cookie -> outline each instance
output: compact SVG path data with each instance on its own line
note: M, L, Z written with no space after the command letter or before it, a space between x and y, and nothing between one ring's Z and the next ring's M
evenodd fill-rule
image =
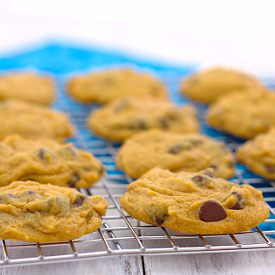
M28 138L48 138L57 140L62 141L67 138L71 137L74 133L73 128L69 120L66 115L60 112L53 111L45 107L34 104L12 100L0 102L0 139L13 134Z
M269 211L263 199L262 193L249 185L238 185L214 176L211 170L207 170L194 173L183 172L175 173L158 168L154 168L137 180L131 183L128 187L128 191L121 197L120 201L122 208L133 217L141 221L146 223L165 227L178 232L197 234L225 234L236 233L248 230L258 225L266 219L269 215Z
M12 99L25 101L45 105L50 105L54 101L55 95L55 88L54 81L50 77L28 72L24 72L20 73L11 73L0 76L0 100Z
M185 79L181 84L181 92L187 97L198 102L207 104L211 103L215 101L222 96L229 94L236 91L243 93L252 89L265 90L264 86L254 77L239 71L227 68L217 67L213 67L197 73Z
M248 95L246 94L236 93L226 96L225 96L210 106L206 118L207 122L213 127L217 129L235 136L247 139L252 138L258 134L266 132L273 126L275 126L275 93L261 92L263 93L252 93Z
M102 197L97 195L90 197L86 196L71 188L61 187L49 184L45 185L32 181L17 181L7 186L0 188L0 217L1 221L0 228L0 238L32 242L52 242L69 240L81 237L81 236L92 232L98 229L101 224L101 218L105 213L108 204Z
M237 159L242 163L246 165L250 170L259 175L263 177L271 180L275 180L275 128L266 133L257 136L252 140L248 141L239 148L237 152Z
M117 158L117 163L120 169L124 170L129 177L138 178L151 169L156 167L165 168L174 171L188 171L193 172L202 170L211 167L214 169L215 175L226 178L234 176L235 172L235 166L233 154L231 152L224 143L215 140L199 134L182 134L153 130L138 134L130 138L123 144L118 153Z
M12 136L0 141L0 185L2 186L10 184L11 182L19 180L24 181L31 180L46 184L49 183L56 185L62 186L82 188L86 188L96 183L103 174L105 170L99 161L93 156L87 152L77 149L71 144L60 144L52 140L42 139L35 140L26 139L16 136Z
M140 132L151 129L160 129L173 132L184 133L199 132L199 124L197 118L195 109L190 106L179 107L168 102L162 101L145 101L134 98L124 98L107 105L97 110L90 115L88 119L88 127L96 134L110 140L120 142Z
M80 76L76 76L69 80L67 86L68 93L76 100L82 103L94 103L105 104L126 96L136 97L142 99L167 99L167 92L165 86L160 81L150 74L139 72L132 69L108 69L110 70L99 71Z

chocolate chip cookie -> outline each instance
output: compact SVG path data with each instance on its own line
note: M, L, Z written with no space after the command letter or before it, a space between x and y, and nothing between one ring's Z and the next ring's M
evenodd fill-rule
M101 224L101 218L105 213L108 204L102 197L97 195L90 197L86 196L71 188L61 187L49 184L43 185L33 181L18 181L6 186L0 188L0 238L33 242L52 242L70 240L92 232L98 229Z
M128 186L128 190L121 198L120 202L123 208L133 217L146 223L166 227L175 231L184 233L203 234L225 234L236 233L248 230L258 225L266 219L269 215L269 211L263 199L262 193L249 185L237 185L223 179L215 177L210 170L193 173L184 172L174 173L158 168L154 168L137 180L133 182Z
M68 93L76 100L83 103L95 103L104 104L126 96L136 97L142 99L167 99L167 92L165 86L160 81L150 74L136 71L132 69L123 68L121 69L110 69L91 73L86 75L76 76L69 80L67 87Z
M110 140L119 142L123 141L137 133L152 129L161 129L167 131L182 133L193 133L199 131L199 124L197 118L195 109L190 106L179 107L168 102L162 101L145 101L134 98L124 98L107 105L90 114L88 121L88 127L96 134Z
M208 167L213 167L215 175L226 178L232 177L235 173L235 167L233 154L231 152L224 143L219 142L215 140L199 134L182 134L153 130L138 134L130 138L123 144L118 153L117 158L117 163L120 168L125 171L128 176L135 178L139 177L151 169L156 167L165 168L174 171L188 171L193 172L202 170Z
M98 160L92 155L87 152L77 149L71 144L60 144L52 140L42 139L35 140L25 139L18 136L12 136L0 141L0 184L1 186L10 184L11 182L19 180L24 181L31 180L46 184L49 183L62 186L82 188L86 188L96 183L103 174L104 176L104 168Z
M254 77L239 71L227 68L217 67L213 67L197 73L197 74L192 75L183 81L181 85L181 92L189 98L199 102L207 104L211 103L215 101L222 96L237 91L245 93L251 89L256 89L265 90L264 86Z
M272 129L267 133L256 136L253 140L248 141L239 148L237 152L237 158L240 162L244 164L250 169L257 174L261 175L261 176L271 180L275 180L275 129Z
M69 120L66 115L60 112L53 111L45 107L34 104L18 101L11 100L7 101L0 101L0 140L7 136L15 134L23 137L30 138L48 138L57 140L62 141L67 138L71 137L74 133L73 128Z
M272 127L275 126L275 93L269 92L260 92L247 94L236 93L223 97L219 100L210 106L207 116L207 121L212 127L230 134L247 139L252 138L258 134L266 132Z
M54 81L48 76L41 75L29 72L23 72L19 73L14 72L8 74L0 75L0 100L12 99L25 101L45 105L50 105L54 101L55 95L55 88Z

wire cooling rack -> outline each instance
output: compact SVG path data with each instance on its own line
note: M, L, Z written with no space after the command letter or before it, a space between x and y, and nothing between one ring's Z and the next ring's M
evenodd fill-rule
M70 140L75 145L92 153L104 164L107 170L107 176L90 189L81 189L80 191L87 195L100 194L110 203L100 229L79 239L65 242L49 243L30 243L1 240L1 266L25 265L82 260L98 257L105 257L121 255L153 255L176 254L188 254L234 252L262 250L269 250L275 248L271 237L275 237L275 218L274 214L275 200L275 187L274 182L269 182L251 173L244 167L238 164L236 177L231 180L240 184L245 183L250 184L262 191L270 211L270 218L258 227L246 232L224 235L202 235L180 234L161 227L144 224L132 218L119 207L119 197L126 191L127 185L131 180L121 171L116 167L115 160L116 153L119 146L108 142L92 135L86 127L86 120L90 111L98 107L92 106L85 106L76 103L67 97L63 89L64 85L64 77L57 77L59 96L54 108L67 112L76 128L76 136ZM205 108L197 105L203 133L224 141L234 152L242 141L233 138L222 134L210 128L205 124L203 119ZM175 92L181 75L169 75L159 75L171 90L171 99L180 104L184 104L188 101Z

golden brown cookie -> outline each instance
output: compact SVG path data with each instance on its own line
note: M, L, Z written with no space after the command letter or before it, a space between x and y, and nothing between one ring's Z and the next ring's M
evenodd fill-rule
M245 93L250 90L253 89L265 90L264 86L254 77L242 72L235 70L227 68L218 67L214 67L201 71L196 74L192 75L183 81L181 85L181 92L189 98L199 102L207 104L211 103L215 101L222 96L229 94L236 91L243 93Z
M109 70L99 71L80 76L76 76L69 80L67 87L68 93L76 100L83 103L94 103L105 104L126 96L136 97L142 99L167 99L167 91L163 84L153 76L149 74L136 71L132 69L107 69Z
M248 230L258 225L266 219L269 215L269 211L263 199L262 193L249 185L237 185L223 179L214 177L212 173L207 170L201 172L191 173L184 172L174 173L158 168L151 170L136 181L132 182L128 187L128 191L122 196L120 202L124 210L128 212L131 216L146 223L166 227L175 231L184 233L203 234L225 234L236 233Z
M153 129L161 129L167 131L182 133L193 133L199 131L199 124L197 118L195 109L190 106L179 107L171 103L163 101L145 101L134 98L125 98L116 101L101 108L92 113L91 114L88 119L88 127L96 134L110 140L121 142L134 135L143 131Z
M151 169L156 167L168 169L172 171L188 171L193 172L202 170L211 167L214 169L215 175L226 178L232 177L235 173L235 167L233 154L231 152L224 143L215 140L199 134L182 134L153 130L138 134L130 138L123 144L118 153L117 158L117 163L120 169L124 170L129 177L138 178Z
M275 180L275 129L272 129L267 133L256 136L253 140L248 141L239 148L237 152L237 159L242 163L246 165L252 171L268 179Z
M61 144L54 141L45 139L33 140L21 138L18 136L10 136L0 142L0 185L2 186L10 184L11 182L19 180L24 181L31 180L46 184L50 182L51 184L70 187L85 188L95 184L104 173L104 168L96 158L87 152L77 149L71 144Z
M222 98L210 106L206 117L208 124L217 129L236 136L248 139L252 138L258 134L266 132L272 127L275 126L275 93L261 92L256 93L244 94L238 93L234 93L230 95L222 97Z
M25 101L45 105L50 105L54 101L55 95L55 88L54 81L50 77L41 75L35 73L27 72L16 72L12 73L6 74L0 76L0 100L12 99Z
M31 181L22 182L18 181L6 186L0 188L0 238L33 242L52 242L70 240L92 232L98 229L101 224L101 218L105 213L108 203L100 196L96 196L88 197L71 188L61 187L48 184L46 185Z
M38 105L25 102L15 101L4 101L0 102L0 140L9 135L19 135L23 137L30 138L48 138L57 140L62 141L70 137L74 134L73 128L67 116L60 112L53 111L45 107Z

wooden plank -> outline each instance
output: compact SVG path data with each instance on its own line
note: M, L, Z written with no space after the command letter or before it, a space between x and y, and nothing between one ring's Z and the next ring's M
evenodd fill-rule
M257 274L274 275L275 271L275 251L269 252L255 252L235 253L217 254L197 255L165 256L156 256L158 257L148 256L144 257L145 267L145 274L156 275L166 274L181 275L190 275L199 274L205 275L222 274L246 275Z
M242 275L261 274L275 274L275 260L274 262L275 250L270 251L264 251L228 253L199 254L195 255L159 256L155 257L151 256L144 256L144 264L145 274L155 275L167 274L171 274L175 275L180 274L199 274L208 275L217 274L238 274ZM249 235L246 234L242 235L234 235L242 244L256 244L265 243L265 240L258 234L253 234ZM213 246L221 246L234 244L233 240L226 236L221 236L219 237L206 237L205 240L209 244ZM200 239L196 240L188 240L180 242L180 246L200 246L204 244ZM159 242L154 244L157 246L161 243Z
M31 274L36 275L75 275L73 274L82 275L90 275L94 274L99 275L119 275L123 274L130 275L136 275L143 274L142 270L141 257L112 257L114 258L102 259L93 259L89 261L79 262L73 263L53 264L39 265L35 266L17 267L6 268L0 269L0 275L29 275Z

